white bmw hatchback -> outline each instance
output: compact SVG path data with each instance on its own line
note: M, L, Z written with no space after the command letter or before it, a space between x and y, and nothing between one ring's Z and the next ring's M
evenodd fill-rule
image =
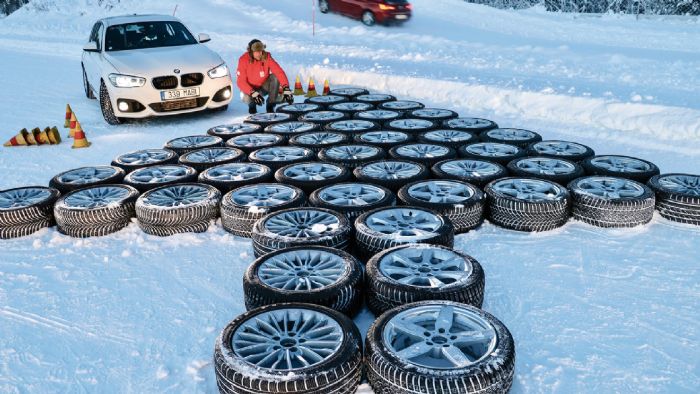
M104 119L110 124L119 124L125 118L141 118L185 113L211 109L226 110L232 96L232 82L228 67L219 55L203 44L211 40L207 34L199 34L197 38L176 18L164 15L133 15L101 19L95 23L82 55L83 82L86 96L91 99L98 98Z

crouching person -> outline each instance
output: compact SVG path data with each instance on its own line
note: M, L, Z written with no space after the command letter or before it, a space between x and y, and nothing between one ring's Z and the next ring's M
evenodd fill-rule
M290 104L294 103L294 98L289 86L288 78L283 70L266 49L265 45L259 39L254 39L248 44L247 51L239 59L237 71L237 85L241 92L243 102L249 105L249 114L257 114L257 107L265 103L265 96L268 96L266 106L266 112L273 112L275 105L283 100ZM283 91L281 101L279 95L279 89L281 85Z

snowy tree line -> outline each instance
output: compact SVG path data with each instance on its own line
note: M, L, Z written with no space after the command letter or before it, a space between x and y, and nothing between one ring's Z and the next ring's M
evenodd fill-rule
M40 11L49 11L58 7L55 0L0 0L0 16L4 15L8 15L25 5L29 4L28 6ZM80 2L76 2L75 6L79 8L82 7L88 7L94 5L108 9L112 8L122 0L83 0ZM65 1L61 3L65 6Z
M464 0L473 3L483 4L499 8L513 8L517 9L526 8L539 4L543 4L548 11L560 12L603 13L651 14L666 15L700 15L700 0Z

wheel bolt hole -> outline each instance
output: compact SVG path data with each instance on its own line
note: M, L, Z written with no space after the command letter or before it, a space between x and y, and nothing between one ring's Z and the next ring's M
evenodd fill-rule
M444 328L440 328L438 331L441 333L444 333L445 331L445 329Z
M273 340L278 341L280 340L280 337L279 336L275 336L274 335Z
M427 345L432 346L433 344L433 343L429 341L428 340Z
M457 336L454 336L454 335L449 338L452 340L456 340L457 338Z
M425 333L424 331L424 335L429 337L430 335L430 333L426 331Z

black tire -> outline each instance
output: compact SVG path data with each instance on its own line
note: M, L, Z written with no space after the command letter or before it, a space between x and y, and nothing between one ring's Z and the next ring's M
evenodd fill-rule
M311 206L319 207L329 209L345 215L350 222L354 224L356 218L367 211L382 207L394 206L396 203L396 198L393 192L382 186L365 183L339 183L319 188L309 195L309 202Z
M419 102L413 101L399 100L382 103L378 107L378 109L389 110L400 112L404 114L414 110L425 108L425 105Z
M30 225L39 222L53 223L53 211L54 205L61 193L56 189L39 186L31 186L9 189L0 191L0 229L11 227ZM10 233L15 232L22 233L18 228L7 232Z
M456 158L457 153L454 149L444 145L424 143L411 143L393 147L389 151L389 156L395 159L412 161L420 163L429 168L441 161Z
M197 171L193 168L188 166L173 164L168 165L162 165L150 166L135 170L126 175L123 181L124 184L134 187L142 193L159 187L181 183L186 183L195 182L197 178Z
M528 155L564 159L576 162L579 162L595 155L595 152L589 147L578 143L558 140L548 140L531 144L527 149Z
M442 179L451 179L463 181L483 188L487 184L496 179L507 177L508 173L505 167L500 164L482 160L464 159L454 159L440 162L436 164L432 167L432 172L435 177Z
M230 163L209 168L199 174L197 181L201 183L208 184L215 187L223 194L227 193L236 188L247 185L268 182L273 179L273 173L271 169L265 165L253 163Z
M392 121L403 117L403 113L397 111L383 110L369 110L365 111L360 111L354 114L354 119L373 121L382 124L386 122Z
M476 187L465 182L454 180L427 180L410 183L401 188L397 194L398 198L404 205L425 207L449 218L453 225L455 233L465 233L477 227L483 222L485 202L485 197L482 191Z
M329 94L330 95L321 95L308 98L304 100L304 103L311 104L315 104L321 106L324 110L328 110L331 105L342 103L349 101L347 97Z
M272 183L263 183L243 186L232 190L222 198L220 212L222 225L225 230L235 235L246 238L250 238L254 223L270 213L286 209L304 206L307 201L307 195L300 189L291 185L283 185Z
M451 119L458 118L459 114L456 112L451 110L438 108L423 108L421 109L413 110L407 114L407 117L410 118L420 119L432 121L436 123L436 126L443 123L445 121Z
M239 149L248 154L256 150L269 147L282 145L286 142L286 138L280 135L268 133L252 133L234 137L226 141L226 146Z
M248 157L249 161L254 163L263 164L269 167L274 171L287 165L297 163L308 161L312 161L316 159L316 154L309 149L292 146L273 146L275 147L264 148L256 150L250 153Z
M427 300L441 300L459 302L481 308L484 297L485 277L483 269L476 259L460 251L443 246L420 244L414 245L402 245L378 253L368 261L366 268L366 291L368 308L377 316L393 308L410 303ZM449 260L453 263L446 267L440 266Z
M205 148L209 148L220 147L224 145L223 139L219 136L206 135L194 135L175 138L167 142L164 146L164 148L174 151L180 156L192 151Z
M358 143L372 145L388 150L395 146L401 145L412 141L413 136L407 133L398 131L392 131L388 130L384 131L378 130L380 131L372 131L358 134L354 136L354 141Z
M288 139L289 137L303 133L314 132L320 130L321 128L318 124L310 122L293 121L289 122L284 122L278 123L268 126L264 130L265 132L270 133L281 135Z
M421 143L444 145L456 150L465 144L469 144L474 142L478 142L478 138L475 134L462 130L440 129L419 133L416 140Z
M144 233L151 235L162 237L172 236L176 234L191 233L201 233L206 232L211 224L211 220L204 220L204 221L181 225L153 225L139 222L139 226Z
M535 156L537 157L526 157L516 159L507 164L507 168L513 176L524 177L530 177L552 181L564 186L575 179L584 176L584 171L582 167L575 162L558 158L552 158Z
M369 111L375 109L374 105L367 103L356 102L352 101L345 102L331 105L330 105L327 110L341 112L347 114L350 119L357 113L363 111Z
M298 119L299 121L310 122L318 124L324 126L330 123L344 120L349 118L349 114L337 111L312 111L300 116Z
M547 231L564 225L568 219L571 203L571 198L567 189L553 182L531 178L504 178L490 182L484 189L488 199L488 217L491 222L501 227L518 231L532 232ZM532 194L536 192L544 195L536 199L521 195Z
M62 234L75 238L83 238L100 237L109 235L119 231L128 226L129 221L122 222L117 222L102 224L91 226L75 226L67 225L57 226L57 230Z
M175 152L168 149L145 149L126 153L116 157L111 163L112 166L122 168L127 174L135 170L149 166L155 165L176 164L178 161L178 156Z
M510 128L498 128L496 129L492 129L481 133L480 136L481 140L485 142L489 142L513 145L525 149L530 145L542 141L542 137L537 133L529 130Z
M367 261L377 253L389 248L405 244L423 243L453 247L454 241L454 228L450 220L446 217L426 208L410 206L402 206L398 207L381 207L365 213L358 217L355 222L355 253L363 261ZM422 228L419 236L409 234L416 229L419 219ZM398 223L394 226L376 224L380 222L385 223ZM380 226L384 230L379 230Z
M83 80L85 94L87 99L96 99L95 93L92 88L88 80L84 65L81 61L81 65Z
M207 132L208 135L219 137L226 141L236 136L246 134L262 131L262 126L253 124L237 123L232 124L228 124L217 126L210 128Z
M350 242L352 226L345 216L337 212L321 208L292 208L268 214L254 224L252 234L254 254L258 257L274 251L297 246L323 246L345 251L350 247Z
M371 104L377 106L387 102L396 101L396 97L391 95L385 94L381 94L374 93L370 94L359 95L352 98L353 101Z
M498 125L494 122L488 119L465 117L459 117L443 121L442 126L448 129L467 131L477 135L481 134L483 132L493 129L498 128Z
M302 103L296 103L289 105L284 105L276 108L276 112L285 113L291 115L292 119L296 120L303 115L310 112L317 111L321 111L322 107L318 104Z
M426 179L430 176L429 170L422 164L410 161L400 160L383 160L371 163L354 169L353 173L356 179L361 182L369 183L385 187L393 192L395 192L406 183Z
M671 174L656 175L649 180L647 184L656 194L656 207L661 216L669 220L687 224L700 225L700 179L699 175L673 173Z
M521 148L514 145L486 142L463 145L458 151L460 157L468 159L481 160L497 163L505 166L511 161L518 158L526 156L526 152Z
M603 176L591 176L577 179L573 181L568 185L572 198L572 216L576 219L598 227L615 228L635 227L650 222L653 217L655 202L655 194L650 188L643 184L629 179Z
M262 127L266 127L273 124L292 121L294 120L292 115L285 113L265 112L267 113L262 113L254 114L250 115L244 119L244 123L260 125Z
M350 169L356 168L368 163L380 160L386 158L386 152L382 149L378 147L370 145L365 145L354 144L350 145L340 145L322 149L317 156L320 161L335 164Z
M30 235L44 228L49 227L53 225L53 220L44 219L39 221L29 222L20 225L6 226L0 226L0 239L11 239L23 237Z
M114 111L108 91L104 81L101 81L100 88L100 95L99 99L101 111L104 119L108 124L113 125L118 125L122 123L122 120L115 115Z
M148 226L161 227L171 227L188 226L210 221L218 217L221 194L214 186L197 183L184 183L173 185L163 186L149 191L141 195L137 200L135 207L136 216L140 227L146 231Z
M338 88L330 90L330 94L335 95L343 96L351 98L355 97L360 95L369 94L369 90L361 88L347 87L349 88Z
M368 10L364 10L361 16L361 22L367 26L373 26L376 22L375 14Z
M358 134L370 131L379 130L380 128L380 124L372 121L351 119L333 122L332 122L325 125L325 130L333 132L340 132L346 134L351 139Z
M309 194L319 188L329 185L348 181L351 176L351 172L343 165L331 163L307 162L303 162L285 166L279 169L275 173L275 180L279 183L298 187L306 193Z
M399 119L385 123L384 127L388 130L400 131L406 133L415 137L420 133L436 129L437 123L429 120L412 118L407 118L405 119Z
M54 207L54 216L58 227L97 227L107 225L128 223L135 214L135 203L139 195L138 191L130 185L101 185L71 192L59 198Z
M652 177L660 174L659 168L654 164L648 161L634 157L618 155L597 155L584 160L580 163L587 175L598 175L624 178L633 180L641 183L645 183Z
M384 313L373 324L367 333L365 349L366 371L369 382L375 393L507 393L512 386L515 364L515 348L513 337L503 323L490 314L475 307L450 301L422 301L401 306ZM447 306L452 307L448 313L458 313L465 318L459 319L452 317L444 320L452 322L449 327L440 327L445 331L452 331L452 326L471 321L462 327L455 327L453 331L473 332L482 337L484 345L477 347L481 349L477 361L450 367L431 368L401 357L393 346L384 342L385 332L390 321L400 322L408 312L425 318L429 327L438 326L434 323ZM440 344L430 340L440 340L439 329L434 337L429 330L426 339L417 340L416 345L435 345L435 354L442 354ZM411 345L416 339L405 342L399 339L395 344ZM390 332L386 332L389 339L395 336ZM456 345L449 348L460 350ZM448 340L447 345L453 344Z
M49 187L57 189L62 195L72 191L98 185L121 183L125 176L125 171L119 167L109 166L93 166L91 167L83 167L70 170L61 173L53 177L49 182Z
M242 150L229 147L217 147L215 148L206 148L200 149L186 153L180 156L178 160L180 164L192 167L198 172L201 172L209 168L219 165L245 161L246 155Z
M296 146L309 149L318 154L321 149L336 145L344 144L350 141L346 134L337 132L319 131L318 132L306 133L293 136L289 140L289 145Z
M363 272L363 265L349 253L325 247L307 246L276 251L261 257L251 264L246 271L243 278L243 287L246 309L251 310L262 306L287 302L299 302L324 306L349 316L356 314L362 304Z
M319 305L296 303L284 303L260 307L240 315L226 326L216 340L214 352L214 366L219 393L234 394L244 393L248 394L309 393L349 394L355 392L360 382L362 366L362 338L355 324L346 316L336 311ZM335 330L342 332L341 342L337 349L316 363L304 368L283 368L279 369L252 367L250 362L240 356L238 351L234 350L234 340L236 332L241 332L245 336L248 331L245 327L246 322L253 319L280 327L283 321L293 321L292 327L301 327L300 332L294 331L295 336L287 335L292 330L284 329L284 335L277 336L279 342L274 352L291 344L290 338L315 339L338 340ZM323 329L310 338L308 327L318 327L320 324ZM322 317L314 323L307 323L302 320L306 315L310 317L309 321L318 315ZM285 314L286 310L293 311Z

